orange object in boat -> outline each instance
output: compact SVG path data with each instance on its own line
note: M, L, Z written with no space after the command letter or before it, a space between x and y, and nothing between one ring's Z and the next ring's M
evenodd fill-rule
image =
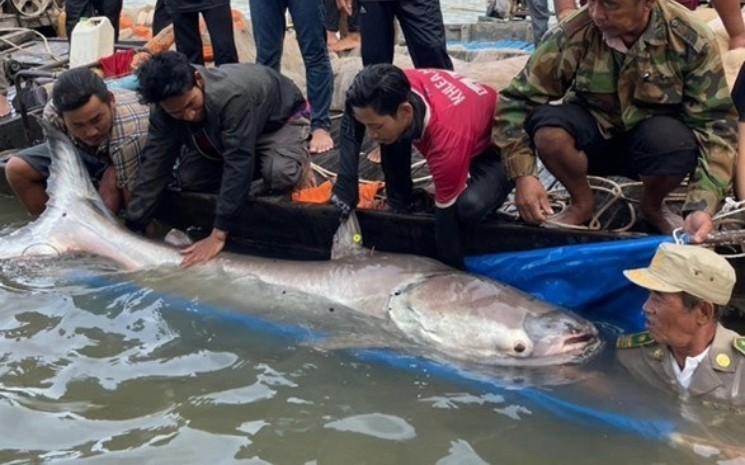
M144 40L148 40L152 39L152 28L148 26L134 26L132 29L134 35L139 38Z
M333 186L330 181L326 181L319 186L303 189L292 194L292 200L297 202L314 203L322 204L323 203L329 203L331 199ZM373 183L361 183L359 187L359 197L358 208L373 209L379 209L379 203L375 198L384 185L382 182L375 182Z
M120 18L119 25L120 23L120 30L134 27L135 25L134 21L127 14L123 12Z
M203 46L203 54L204 60L205 62L209 62L214 61L214 53L213 49L211 45L207 45Z

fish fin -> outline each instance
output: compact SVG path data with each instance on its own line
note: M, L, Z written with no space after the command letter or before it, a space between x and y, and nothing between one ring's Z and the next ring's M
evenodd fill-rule
M189 237L187 233L178 229L172 228L166 235L163 241L175 247L182 248L189 246L193 244L193 240Z
M84 201L113 223L115 219L104 203L90 179L88 171L77 153L77 149L68 135L64 133L45 120L40 120L39 123L43 128L49 148L52 161L46 189L49 199L46 206L48 210L58 209L63 211L74 203Z
M354 210L347 219L342 221L333 238L331 254L331 259L334 260L352 256L366 255L370 252L362 246L362 239L361 230Z

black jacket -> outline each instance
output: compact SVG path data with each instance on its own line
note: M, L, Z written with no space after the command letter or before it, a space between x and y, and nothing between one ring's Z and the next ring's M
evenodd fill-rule
M215 218L214 227L229 232L248 195L253 176L256 141L261 135L270 133L280 128L303 107L305 101L300 90L292 81L266 66L252 64L228 64L215 68L195 67L203 78L205 93L205 118L201 125L222 157L224 165ZM172 179L172 169L183 145L195 149L192 137L193 124L171 118L159 105L153 105L151 109L148 139L142 154L138 176L127 211L127 225L134 229L142 229L152 218L160 195Z

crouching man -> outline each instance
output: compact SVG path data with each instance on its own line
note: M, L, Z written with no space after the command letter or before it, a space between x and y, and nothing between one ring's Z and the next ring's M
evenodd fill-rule
M503 203L512 186L504 174L499 153L491 140L491 126L497 102L497 92L487 86L445 70L428 69L402 70L390 64L377 64L365 68L356 77L347 94L340 153L340 168L332 199L343 214L348 214L358 203L358 170L360 147L366 130L369 137L381 144L381 158L389 207L394 211L409 211L412 191L411 164L412 143L426 159L435 187L435 232L439 258L451 266L463 268L463 248L460 231L461 224L478 222Z
M516 182L516 201L522 218L529 223L545 223L552 213L547 194L536 176L536 157L540 158L546 166L567 189L572 199L571 207L550 221L571 225L585 225L593 216L593 197L587 175L623 175L641 180L644 186L640 207L645 220L661 233L668 234L683 222L664 209L663 200L691 173L684 210L685 228L698 243L713 229L712 217L731 186L735 159L736 117L725 79L721 58L710 30L693 19L684 7L666 0L589 0L587 7L557 26L545 39L522 71L502 93L495 125L495 142L502 150L507 174Z
M89 68L77 68L61 73L53 88L52 99L44 109L43 118L71 137L93 181L98 184L99 192L105 204L115 214L128 202L139 165L141 152L145 145L148 129L149 107L139 102L136 93L126 90L108 90L103 80ZM47 144L43 143L23 150L9 159L5 172L9 185L26 209L34 216L42 214L48 199L45 191L51 160Z
M308 120L299 116L306 103L300 91L292 81L267 67L251 64L228 64L213 68L191 65L182 53L167 52L153 57L137 71L140 99L152 105L148 138L143 154L143 162L127 211L127 226L141 232L152 218L162 192L171 181L172 167L181 153L177 174L179 186L185 190L208 192L219 191L213 229L209 236L184 250L184 267L208 261L221 252L247 198L254 180L262 180L265 191L278 192L290 191L300 182L309 163L307 142L309 127Z
M742 408L745 404L745 390L741 388L745 382L745 338L719 324L720 307L729 303L736 278L734 269L725 259L710 250L697 246L662 244L648 268L624 271L625 276L634 283L651 291L644 308L649 332L621 337L617 343L619 361L636 377L654 386L677 394L684 398L692 398L725 406Z

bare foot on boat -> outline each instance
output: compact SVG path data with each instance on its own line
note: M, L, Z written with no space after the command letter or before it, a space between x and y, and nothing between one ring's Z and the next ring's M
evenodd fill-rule
M319 128L312 131L310 143L310 154L318 154L326 152L334 148L334 142L330 134L326 129Z
M380 164L381 162L381 153L380 148L379 146L374 149L367 155L367 159L372 163L376 164Z
M642 218L660 233L664 235L671 235L675 229L682 228L684 224L683 217L672 212L664 203L660 209L645 208L642 204Z
M329 47L332 51L337 53L355 49L361 46L361 38L360 33L350 33L346 36L340 40L338 40L333 44L329 43Z
M593 204L573 204L570 205L563 211L548 218L546 222L547 225L562 226L582 226L587 224L593 216Z

